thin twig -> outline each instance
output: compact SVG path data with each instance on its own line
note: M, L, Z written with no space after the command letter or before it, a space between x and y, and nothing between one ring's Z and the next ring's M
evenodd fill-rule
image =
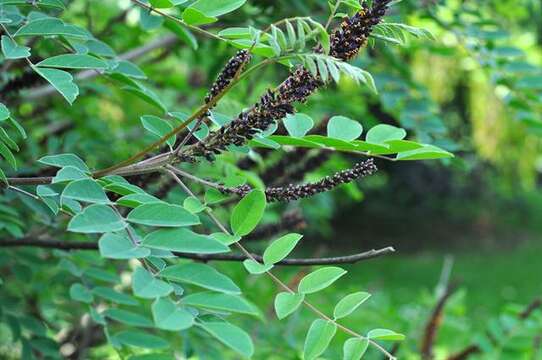
M353 255L322 258L293 258L285 259L275 265L281 266L302 266L321 265L344 264L352 264L363 261L390 254L395 252L394 247L386 247L386 248L375 250L375 249L365 252ZM24 239L13 239L0 241L0 247L32 247L56 249L67 250L98 250L98 244L95 242L80 242L52 240L46 239L22 238ZM248 256L244 254L200 254L177 252L173 252L176 257L191 259L205 262L210 261L217 261L238 262L246 260ZM251 258L261 262L264 258L260 255L251 253Z

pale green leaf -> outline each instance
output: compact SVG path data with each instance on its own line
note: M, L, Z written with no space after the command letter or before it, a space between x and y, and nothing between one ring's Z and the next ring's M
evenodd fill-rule
M273 268L273 264L267 264L265 265L251 259L246 259L242 262L246 270L251 274L258 275L266 272Z
M390 140L403 140L406 136L406 131L401 128L386 124L379 124L370 129L367 133L366 137L366 141L370 143L380 144L384 144Z
M429 145L425 145L422 147L417 149L399 153L396 158L398 160L427 160L432 159L451 158L455 156L451 153L435 146Z
M309 130L313 127L314 123L311 117L305 114L301 113L297 113L293 115L288 115L283 121L284 124L290 136L297 137L302 137L306 135Z
M230 219L232 229L235 235L242 236L249 234L257 225L263 215L266 205L266 197L264 192L260 190L253 190L247 195L235 206Z
M320 319L316 319L311 325L308 332L305 340L304 349L304 360L313 360L317 358L326 350L330 343L336 332L336 326L334 323Z
M350 294L346 296L339 301L335 307L334 312L334 318L339 319L347 316L354 311L371 296L369 293L363 292L355 292L357 293Z
M247 0L222 0L218 1L214 0L198 0L190 6L191 9L195 9L209 17L217 17L233 11L237 9L243 5Z
M367 334L367 338L370 339L374 340L391 341L401 341L405 339L405 335L397 333L391 330L385 329L373 329Z
M300 282L298 286L298 291L303 294L308 294L316 292L321 290L329 286L338 279L343 276L347 272L343 269L338 267L324 267L312 272L304 277Z
M199 325L209 333L225 345L229 347L248 359L253 356L254 351L254 347L250 336L244 331L238 327L226 322L204 322Z
M295 247L303 235L292 233L284 236L276 240L268 246L263 255L263 260L266 265L270 264L274 264L284 259Z
M368 339L355 338L351 338L346 340L343 346L343 360L360 360L365 353L368 347L369 343Z
M356 121L343 116L333 116L329 121L327 127L327 136L333 138L343 140L349 142L356 139L361 135L363 131L363 127L360 123Z
M182 18L185 23L189 25L202 25L211 23L216 22L218 18L211 16L207 16L202 12L192 7L189 7L184 10L182 14Z
M275 311L279 319L284 319L298 309L302 303L304 299L304 295L295 293L282 292L277 294L275 298L274 305Z

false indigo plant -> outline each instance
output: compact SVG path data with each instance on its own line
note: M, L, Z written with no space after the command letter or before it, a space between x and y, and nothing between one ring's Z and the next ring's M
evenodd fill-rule
M308 259L288 257L303 236L290 231L303 229L307 225L297 209L296 200L310 201L312 196L375 173L374 157L397 161L451 157L450 153L436 147L405 140L406 131L383 123L369 130L365 140L357 140L363 131L359 122L341 116L332 118L315 132L287 129L288 134L273 135L271 129L288 116L289 121L302 123L294 107L309 100L314 93L344 75L375 90L370 73L348 63L363 49L376 26L382 21L391 0L374 0L370 3L337 0L325 26L308 17L287 18L263 28L233 28L218 32L199 26L218 21L217 17L241 7L245 1L130 1L148 27L155 20L196 48L194 34L240 48L223 68L197 110L186 118L147 85L145 72L129 61L161 47L179 46L177 38L165 37L118 56L109 45L92 35L92 3L86 6L89 30L68 22L71 3L47 1L0 2L0 20L3 72L17 66L22 76L2 76L0 112L0 152L14 170L7 175L0 171L7 200L21 207L0 206L1 231L10 237L0 241L0 246L10 251L1 261L24 278L24 273L15 269L32 262L42 270L34 275L46 284L66 284L70 287L45 309L20 296L8 270L4 296L0 296L0 322L10 328L19 353L40 358L56 353L61 331L53 326L45 330L47 319L61 307L77 302L88 304L88 314L71 314L69 334L75 334L62 341L61 355L70 358L85 357L90 343L107 343L120 354L140 354L141 347L165 356L184 355L211 359L207 349L223 344L242 357L250 357L258 352L247 332L235 324L234 314L260 316L233 280L216 269L215 261L242 261L248 274L266 274L281 290L273 300L276 317L284 319L303 305L317 317L311 324L298 324L308 330L303 348L304 359L315 359L324 353L338 329L350 337L344 344L345 358L360 358L369 346L390 359L394 357L380 341L404 338L392 330L376 329L363 334L338 322L367 300L367 293L357 292L342 298L331 317L316 307L309 297L337 281L347 272L338 266L325 266L305 274L294 287L282 281L272 270L281 265L333 265L363 261L395 251L390 247L342 257ZM16 172L16 140L28 136L17 120L29 113L17 104L30 100L47 102L57 92L72 105L73 115L85 108L75 99L103 94L103 85L79 89L78 83L95 78L107 79L107 87L121 84L121 88L163 112L167 120L151 114L140 117L144 128L157 140L129 158L105 169L92 171L89 165L73 153L45 155L34 164L27 163L23 177ZM216 123L218 102L265 65L280 63L288 66L289 76L278 85L265 91L257 102L230 120ZM255 171L252 177L243 176L234 163L240 159L239 147L264 148L283 157L258 180ZM298 184L306 174L316 169L336 152L372 158L314 182ZM293 210L287 210L277 223L260 224L268 202L292 202ZM261 256L245 246L244 239L264 240L275 236ZM94 162L107 164L114 149L107 143L102 151L93 151ZM330 35L328 29L339 9L351 12ZM202 331L219 340L211 345L197 346L205 340ZM5 308L4 298L17 299L21 307ZM110 90L102 100L103 109L111 110ZM211 182L199 174L200 170L219 179ZM110 21L127 18L128 8ZM30 247L37 252L18 252L17 247ZM183 192L181 206L179 197L168 196L177 190ZM99 250L89 257L79 252ZM113 25L105 24L103 33L108 33ZM295 147L294 151L282 152L282 147ZM36 79L47 84L35 87Z

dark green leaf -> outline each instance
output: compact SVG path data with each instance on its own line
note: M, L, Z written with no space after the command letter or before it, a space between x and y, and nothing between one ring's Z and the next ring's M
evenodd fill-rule
M127 220L134 223L151 226L168 227L177 227L195 225L200 223L197 216L189 212L179 205L173 205L165 203L149 203L137 207L128 214Z
M118 292L110 288L106 287L95 287L92 291L93 294L100 297L115 303L124 305L128 305L132 306L139 305L139 302L132 297L126 294Z
M166 121L158 117L149 115L141 116L141 121L145 129L157 136L161 138L173 130L173 126ZM175 136L172 136L167 139L166 143L170 146L173 146L175 142Z
M240 290L230 278L220 273L212 267L204 264L196 263L191 263L187 264L181 264L168 267L161 272L160 275L169 280L196 285L205 288L226 293L239 294Z
M134 272L132 282L132 286L134 294L138 297L143 298L156 298L166 296L170 294L173 290L172 286L161 280L156 278L150 273L146 270L138 266Z
M89 170L85 163L78 157L76 155L67 153L69 154L61 154L57 155L45 156L39 159L38 162L55 167L59 167L61 168L67 166L72 166L84 172L88 172Z
M114 335L114 338L122 344L125 345L136 347L152 349L158 349L165 348L169 347L169 343L165 340L160 337L145 332L137 331L124 331Z
M86 303L91 303L93 300L93 296L91 292L85 287L82 284L76 283L70 287L69 294L70 292L70 297L74 300Z
M198 293L194 293L183 298L182 303L186 305L213 310L224 311L254 315L259 315L256 307L243 298L239 296L229 294L210 292L200 292Z
M59 35L84 40L90 39L93 37L87 31L75 26L66 24L58 18L47 17L43 18L39 18L32 21L21 27L13 36L44 36Z
M66 198L83 202L103 204L109 204L110 202L107 196L100 185L94 180L90 179L81 179L69 183L64 190L62 194L62 198Z
M161 229L147 235L144 239L142 245L149 248L189 253L198 253L207 254L228 252L229 248L222 243L208 236L195 233L187 229L181 228L179 229Z
M107 233L102 236L99 241L99 250L102 257L114 259L122 259L143 258L150 255L151 251L148 249L134 245L132 241L127 236L111 233Z
M139 327L152 327L153 325L152 321L146 317L137 313L120 309L112 308L107 310L102 314L105 316L116 321L129 325Z
M83 211L72 218L68 225L68 231L83 233L98 233L113 232L123 230L127 225L125 221L111 208L105 205L95 204L84 209Z
M44 78L71 104L75 100L79 93L79 89L77 85L73 82L73 78L71 74L62 70L54 69L42 68L34 67L34 69L38 74Z
M108 67L107 63L95 57L89 55L77 54L64 54L48 58L36 64L37 66L42 67L64 68L77 69L100 69L102 70Z
M23 46L19 45L9 37L4 34L1 38L1 48L5 58L8 59L14 59L27 58L31 55L30 52L30 48Z

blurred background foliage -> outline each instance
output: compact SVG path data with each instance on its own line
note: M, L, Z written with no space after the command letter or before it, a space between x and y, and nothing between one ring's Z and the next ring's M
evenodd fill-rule
M378 160L378 175L293 205L273 207L264 220L275 223L285 211L300 207L307 225L300 252L307 256L342 253L391 245L397 248L399 254L350 267L351 277L338 283L341 293L363 287L375 294L367 308L352 320L362 327L388 326L407 334L407 342L399 347L399 358L418 358L423 327L438 298L436 290L446 254L453 254L452 276L459 284L448 305L436 348L437 359L466 346L494 324L510 318L542 292L540 253L542 194L540 190L542 163L542 2L535 0L441 0L404 0L394 6L386 20L430 29L436 40L408 38L402 45L376 41L354 61L372 74L379 91L378 96L346 79L320 92L298 109L320 122L339 114L360 121L366 129L381 122L408 129L409 138L436 145L454 153L456 158L439 161L392 163ZM84 157L89 165L99 169L131 155L154 139L140 125L141 114L161 115L155 108L99 77L89 81L79 81L81 95L73 107L55 94L35 96L35 87L44 83L26 72L23 61L0 73L0 97L30 134L18 156L20 167L16 175L48 174L36 166L35 159L47 154L72 152ZM147 85L158 93L162 102L179 111L189 112L199 105L216 74L235 50L229 45L192 35L181 39L166 28L163 19L132 6L130 1L71 1L62 19L86 28L121 55L165 37L173 37L169 43L132 60L148 75ZM58 266L69 270L69 263L54 257L43 263L42 271L25 265L37 260L31 250L16 252L21 262L13 272L19 279L33 279L27 288L15 290L40 297L46 316L68 322L72 311L83 313L67 300ZM207 27L211 31L239 25L262 28L279 18L308 15L324 23L329 11L327 2L319 0L250 0L244 7ZM267 66L239 86L220 103L216 111L233 117L286 75L286 67ZM288 323L250 323L263 358L296 358L303 336L288 332ZM6 193L1 217L21 225L7 230L13 236L21 236L20 230L29 219L48 221L29 200ZM266 280L245 277L241 265L222 264L222 269L250 290L248 297L266 311L276 289ZM282 155L251 151L248 162L243 155L230 156L224 164L247 164L248 173L261 174ZM347 155L333 155L319 168L305 175L305 179L316 179L349 165L356 159ZM32 46L43 57L54 55L58 48L45 38ZM1 88L3 84L26 75L18 96ZM338 300L331 288L316 301L329 308ZM109 356L109 349L99 346L91 351L96 358ZM541 316L524 325L540 330ZM103 266L103 260L86 253L79 255ZM202 163L200 173L216 174L216 170ZM537 359L532 341L525 359ZM64 308L52 307L54 298L64 298ZM519 359L501 350L494 358ZM309 315L302 312L289 321L303 322ZM329 351L329 359L339 358L340 347ZM27 208L11 208L15 201L27 201ZM181 197L179 190L171 190L170 198ZM0 263L8 263L7 254L0 254Z

